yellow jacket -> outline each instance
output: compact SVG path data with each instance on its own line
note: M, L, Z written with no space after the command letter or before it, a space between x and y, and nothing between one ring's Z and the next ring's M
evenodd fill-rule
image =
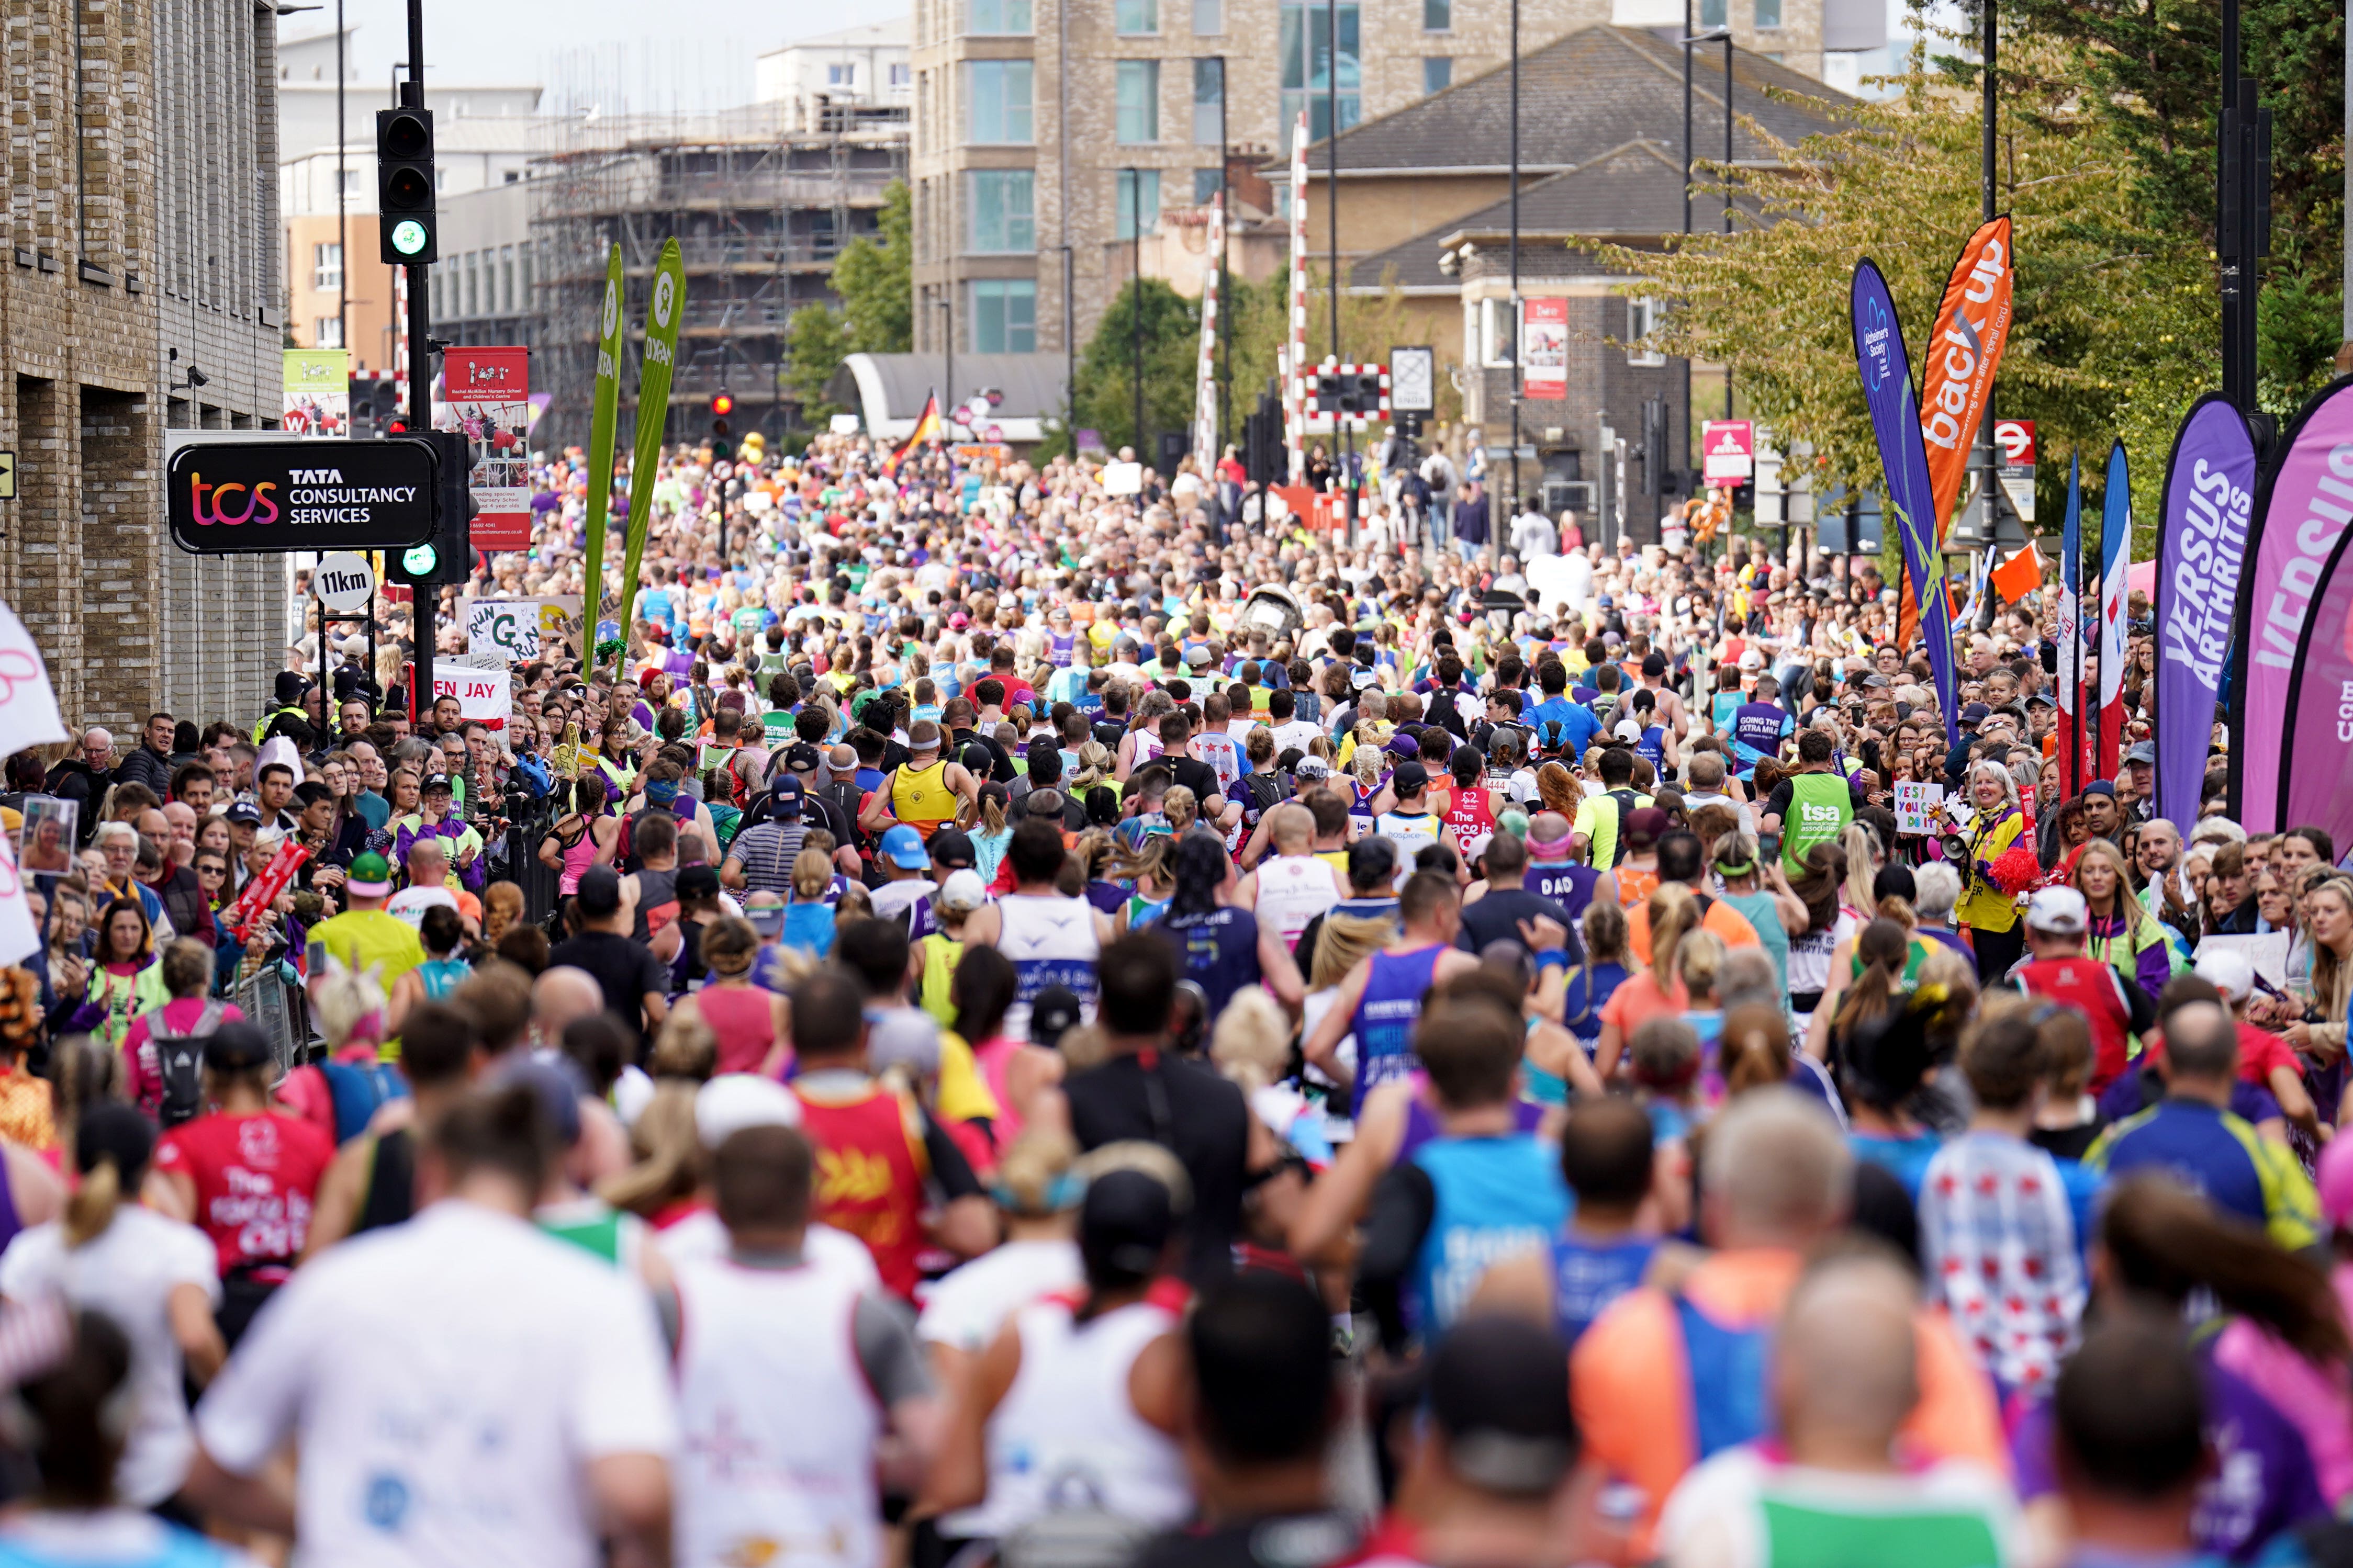
M1978 930L2006 932L2015 926L2019 914L2012 896L1989 882L1973 863L1965 894L1955 910L1957 922ZM2024 827L2024 816L2015 810L1971 841L1973 862L1990 863L2010 848Z

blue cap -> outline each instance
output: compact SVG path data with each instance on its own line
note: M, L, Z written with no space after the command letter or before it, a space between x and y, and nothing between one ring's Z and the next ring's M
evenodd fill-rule
M921 834L912 826L902 824L892 826L884 833L880 843L880 853L899 868L904 869L928 868L931 861Z
M806 789L800 779L788 772L780 772L770 783L768 790L772 809L783 816L797 816L800 814L806 795Z

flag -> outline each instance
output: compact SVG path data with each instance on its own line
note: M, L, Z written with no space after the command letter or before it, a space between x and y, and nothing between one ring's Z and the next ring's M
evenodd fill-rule
M2104 498L2100 584L2098 764L2096 777L2114 780L2118 771L2124 719L2123 676L2127 655L2125 617L2130 560L2131 504L2127 458L2121 439L2112 444Z
M2080 622L2082 563L2080 467L2077 456L2071 454L2062 547L2061 583L2052 634L2058 658L2054 679L2059 719L2053 744L2060 768L2061 797L2073 798L2088 780L2084 776L2083 664L2083 636Z
M2244 416L2220 393L2209 393L2193 406L2178 431L2167 473L2155 593L2158 770L2155 784L2157 815L2179 826L2195 822L2206 773L2216 702L2231 660L2232 623L2253 507L2258 459Z
M937 394L930 394L905 442L893 451L882 465L885 472L895 478L900 465L926 443L940 438L944 428Z
M2042 581L2042 566L2038 552L2031 539L2026 546L2010 556L1992 570L1989 580L2006 602L2016 603L2039 588Z
M617 242L609 247L607 275L599 321L599 344L592 399L592 426L587 468L588 489L585 531L584 610L579 654L583 668L593 668L594 643L602 616L604 551L609 521L617 416L617 392L624 279L621 249Z
M8 755L30 747L64 742L71 738L63 723L46 665L32 635L10 607L0 602L0 755Z
M681 247L675 236L665 243L657 262L649 293L644 351L640 365L637 431L633 452L623 577L617 620L624 648L616 662L617 674L628 637L666 423L678 336L683 315L685 280Z

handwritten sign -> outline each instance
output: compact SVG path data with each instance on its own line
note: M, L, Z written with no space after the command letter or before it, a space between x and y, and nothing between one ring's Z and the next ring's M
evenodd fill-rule
M1927 836L1940 832L1939 814L1945 793L1944 784L1929 782L1898 782L1894 785L1894 807L1898 834L1908 836Z
M501 727L512 712L512 674L504 670L479 670L461 668L436 669L434 680L435 701L445 696L458 697L462 719L480 720L494 728Z
M528 662L543 658L543 650L572 647L579 631L583 600L578 596L540 598L487 598L471 600L467 610L470 651L476 655L493 655L509 664Z

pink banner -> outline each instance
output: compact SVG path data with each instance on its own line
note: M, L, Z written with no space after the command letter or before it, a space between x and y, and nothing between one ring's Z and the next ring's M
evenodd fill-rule
M2348 563L2348 542L2341 539L2327 563L2326 579L2308 623L2304 653L2294 674L2286 720L2288 752L2284 761L2283 824L2289 826L2316 826L2327 829L2341 851L2353 844L2353 773L2344 762L2353 743L2353 563Z
M272 905L310 854L309 849L290 840L258 877L251 881L232 908L229 918L236 939L240 944L248 941L255 925L268 915Z

